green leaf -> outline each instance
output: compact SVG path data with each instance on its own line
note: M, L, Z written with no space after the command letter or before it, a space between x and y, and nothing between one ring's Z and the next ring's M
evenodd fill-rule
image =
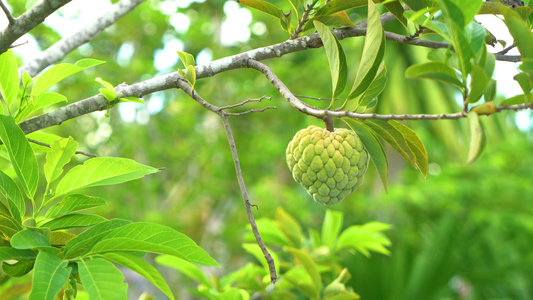
M349 0L351 1L343 0L332 0L327 3L322 7L315 13L316 16L325 15L330 15L337 12L343 11L349 9L367 5L369 3L368 0Z
M22 230L21 224L16 220L10 216L0 215L0 233L1 233L6 237L11 237L21 230Z
M65 78L88 68L105 63L106 62L98 60L92 59L82 59L74 64L64 63L58 64L48 69L41 74L36 80L34 84L32 89L31 96L35 98L40 95L59 82Z
M394 120L391 120L387 122L401 133L407 143L409 148L413 154L415 159L416 166L424 177L427 177L429 166L428 161L428 157L427 152L423 143L414 131L408 127Z
M407 28L407 20L404 16L404 10L402 4L397 0L393 0L391 1L387 1L383 4L388 11L393 14L396 18L403 26Z
M5 145L7 151L11 162L16 173L21 182L27 196L32 199L36 191L38 182L38 167L34 152L33 151L23 132L12 117L3 115L0 115L0 138Z
M261 0L238 0L239 3L246 6L260 11L270 15L279 19L280 19L282 14L282 10L273 4L269 2Z
M427 7L427 6L431 4L431 1L429 0L404 0L404 1L408 7L412 10L417 11Z
M36 259L33 273L32 284L32 289L28 299L31 300L54 300L56 296L61 290L66 283L71 272L71 268L67 268L68 261L65 261L46 251L40 251Z
M333 211L328 209L326 212L324 221L322 225L322 233L321 238L323 245L327 246L330 250L335 249L335 244L338 238L340 230L341 230L343 222L343 212Z
M463 15L464 24L468 24L472 22L474 18L479 12L483 4L483 0L471 0L467 1L459 0L450 0L450 2L453 2Z
M135 255L129 253L121 252L117 252L113 253L106 253L102 255L106 259L114 262L123 266L137 273L145 278L157 287L171 299L175 299L168 285L157 269L145 261L141 258Z
M256 258L261 264L266 272L269 273L269 266L260 247L255 243L243 243L242 246L245 250ZM279 265L280 261L277 256L275 252L269 251L272 257L276 271L279 275Z
M386 192L388 189L387 185L388 179L388 163L385 152L381 143L371 132L369 127L363 122L359 120L351 120L349 125L358 135L360 137L377 169L381 179Z
M290 248L284 248L284 250L292 254L296 259L300 261L307 273L310 277L312 281L315 291L317 298L322 288L322 283L320 275L317 264L315 262L308 253L300 249Z
M468 164L472 164L480 155L485 145L485 135L483 127L476 112L470 111L467 116L469 121L470 127L470 144L468 156Z
M367 257L369 257L371 251L387 255L391 254L386 247L391 245L390 240L381 232L390 229L390 225L377 222L371 222L363 225L351 226L342 232L337 242L337 249L351 248L361 253Z
M484 95L483 95L486 102L491 101L493 101L496 95L497 88L497 84L496 80L492 79L490 79L486 89L485 88Z
M117 219L113 219L98 224L88 229L74 238L68 241L64 249L65 258L71 258L75 256L79 251L88 247L99 240L104 236L115 229L132 223L132 222L128 220Z
M514 43L517 47L522 57L522 60L527 59L533 59L533 34L530 27L522 18L517 12L501 4L496 5L504 15L504 21L509 31L514 39Z
M49 105L61 102L66 102L67 98L63 95L57 93L51 92L45 92L38 96L29 98L29 100L24 101L21 108L16 116L16 122L20 122L33 112L38 110Z
M457 74L454 69L453 69L446 64L441 62L429 62L410 66L406 69L405 74L406 78L423 78L435 80L440 81L444 83L452 85L456 87L461 90L465 87L462 82L457 78Z
M368 0L368 27L363 49L362 57L354 83L349 95L346 101L356 98L362 94L370 85L374 79L378 71L383 59L385 44L384 33L380 18L380 14L372 1L373 0Z
M315 16L309 19L305 24L302 29L303 32L314 28L314 24L313 21L317 21L327 26L344 27L355 27L355 25L344 11L339 12L329 15L321 15Z
M46 179L49 184L56 180L63 172L63 166L67 164L71 159L76 152L78 144L72 137L67 138L54 141L51 145L51 149L46 155L46 162L44 166L44 170Z
M523 95L517 95L509 98L501 102L500 101L500 105L516 105L521 104L528 103L532 102L533 98L531 95L521 94Z
M200 265L211 266L219 266L217 262L210 257L201 247L197 246L195 242L183 234L169 227L157 224L149 223L132 223L113 230L102 238L91 250L89 254L95 254L111 252L122 252L126 251L137 252L149 252L173 255L182 258Z
M100 88L99 91L109 102L114 101L117 97L117 95L114 87L108 82L98 77L94 80L100 83L100 84L104 86L104 88Z
M379 69L377 75L370 85L365 91L359 101L358 105L362 107L366 107L382 93L385 88L387 81L386 75L387 71L384 63L383 62Z
M6 103L9 108L16 99L18 95L19 85L19 76L16 58L15 57L11 49L9 49L0 55L0 92L2 97ZM3 111L3 107L4 106L0 105L0 113L4 112Z
M193 65L189 65L188 67L187 65L187 70L185 74L185 78L189 83L193 89L196 81L196 75L195 68Z
M327 26L317 21L313 21L314 25L318 32L322 40L327 56L332 77L332 99L341 94L345 87L347 79L347 70L346 59L343 48L333 33L329 30Z
M286 14L282 12L280 19L280 24L283 30L288 32L291 33L291 24L292 14L292 10L287 14Z
M77 166L71 169L62 179L59 183L56 189L56 196L84 187L92 187L97 186L118 184L140 178L146 175L158 172L159 170L155 168L140 164L130 159L114 157L98 157L87 160L83 165Z
M20 223L22 223L22 218L24 217L26 210L24 199L22 194L19 188L13 179L6 174L0 170L0 194L8 201L8 205L11 212L11 216L16 219Z
M20 260L14 263L12 263L2 262L2 269L5 273L11 277L19 277L23 276L28 273L32 270L34 265L34 261L33 260L29 260L23 259L25 260Z
M155 262L161 265L168 267L174 268L195 281L196 281L209 287L212 285L209 280L205 274L199 267L188 261L177 257L169 255L160 255L155 258Z
M123 97L125 98L120 98L118 99L122 102L131 102L145 104L145 102L139 98L135 97Z
M194 56L189 53L180 51L177 51L177 53L185 68L186 68L189 66L193 66L195 65L195 61Z
M77 235L70 233L62 231L54 231L50 233L51 237L50 238L50 242L52 246L57 247L65 246L68 242L69 241L74 238L78 236Z
M88 209L106 204L106 201L104 199L81 194L73 194L65 197L61 202L56 204L49 209L44 217L53 218L57 216L69 214L70 213Z
M91 299L107 299L120 300L122 299L127 300L127 284L123 282L125 278L118 268L110 262L100 258L84 261L82 260L77 262L81 283Z
M59 136L54 134L46 133L41 131L37 131L31 133L25 136L29 139L32 139L37 141L45 143L49 145L53 144L54 141L63 138ZM34 143L30 143L30 145L35 153L40 153L47 152L51 150L49 147L39 145Z
M0 261L11 260L36 259L34 258L37 256L37 252L33 250L25 249L17 249L10 247L0 247Z
M281 229L286 237L288 237L292 243L290 244L296 247L301 247L302 241L302 230L300 225L294 217L289 214L282 208L278 207L276 210L276 219L277 227Z
M475 103L480 99L483 94L489 83L489 78L483 68L473 63L472 65L472 70L470 82L470 90L466 100L469 103Z
M64 216L53 219L40 226L41 227L49 228L52 231L56 230L72 228L79 227L86 227L94 225L108 220L103 217L98 215L88 214L78 214L72 213L74 214L69 214Z
M51 245L49 240L43 235L33 230L25 229L21 231L12 236L11 241L11 247L18 249L32 249L44 247L50 247Z

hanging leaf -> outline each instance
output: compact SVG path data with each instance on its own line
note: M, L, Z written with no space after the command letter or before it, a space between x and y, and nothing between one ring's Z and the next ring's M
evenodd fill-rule
M489 83L489 78L485 72L483 68L475 64L472 64L472 70L470 82L470 90L466 100L469 103L474 103L478 101L482 96Z
M127 284L123 282L125 278L119 269L112 263L101 258L97 258L86 261L83 260L77 261L80 280L85 290L91 299L106 299L127 300Z
M38 178L38 167L35 155L30 145L23 132L12 117L3 115L0 115L0 138L5 145L10 160L17 175L21 182L25 192L28 197L33 199L35 193L37 188Z
M374 99L375 100L382 93L385 88L387 81L386 75L387 71L383 62L378 71L378 73L370 85L360 98L358 106L363 107L368 107ZM377 101L373 104L376 105Z
M336 98L337 96L341 94L345 87L347 79L347 71L346 58L342 47L335 35L329 30L327 26L317 21L313 21L314 24L321 38L325 48L329 64L332 77L332 99Z
M411 66L406 69L405 74L406 78L423 78L435 80L454 86L461 90L464 90L463 84L457 77L456 71L444 63L435 61L436 62L429 62L415 65Z
M349 9L367 5L368 4L368 0L349 0L351 1L343 0L332 0L327 3L322 7L314 14L317 16L326 15L330 15L335 13Z
M483 127L480 121L477 113L470 111L467 116L469 121L470 127L470 144L468 156L468 164L472 164L480 155L485 145L485 135Z
M393 0L391 1L385 1L383 4L388 11L396 17L396 18L403 26L407 28L407 20L404 15L404 10L402 4L397 0Z
M329 15L321 15L313 17L307 21L302 29L303 32L315 28L313 21L317 21L322 23L327 26L344 27L355 27L355 25L350 19L346 12L342 11Z

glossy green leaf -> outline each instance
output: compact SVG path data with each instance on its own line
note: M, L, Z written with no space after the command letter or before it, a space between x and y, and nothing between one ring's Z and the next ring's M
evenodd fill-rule
M86 69L95 66L105 63L106 62L94 59L90 59L86 58L78 61L74 64L64 63L58 64L50 68L45 71L38 77L35 82L32 89L31 96L35 98L43 93L53 86L67 77Z
M390 229L390 225L378 222L371 222L363 225L359 225L351 226L342 232L337 242L337 249L351 248L369 258L371 250L373 252L389 255L390 253L386 247L391 245L391 241L381 232Z
M5 145L7 151L11 162L16 173L21 182L26 194L29 198L33 198L37 188L38 180L38 167L34 152L33 151L23 132L12 117L3 115L0 115L0 138Z
M157 269L145 261L141 258L135 255L129 253L123 252L116 252L112 253L106 253L102 255L106 259L123 266L137 273L142 276L162 291L165 295L171 299L175 299L168 285Z
M457 78L457 74L454 69L453 69L444 63L435 61L436 62L429 62L410 66L406 69L405 74L406 78L418 79L423 78L435 80L440 81L444 83L452 85L462 90L463 88L463 83Z
M345 87L347 79L347 70L346 59L343 48L333 33L329 30L327 26L317 21L313 21L314 25L318 32L322 40L328 60L332 77L332 98L335 98L342 93Z
M36 259L32 279L32 289L28 299L31 300L54 300L56 296L61 290L66 283L71 272L71 268L67 268L68 261L65 261L46 251L40 251Z
M119 219L113 219L98 224L91 227L80 234L76 237L68 241L64 249L65 258L71 258L75 256L75 254L79 254L78 252L86 248L95 243L110 232L118 228L132 223L132 221Z
M11 260L33 259L37 256L37 252L33 250L27 249L17 249L10 247L0 247L0 261Z
M337 12L343 11L349 9L367 5L368 4L368 0L349 0L351 1L343 0L332 0L327 3L317 11L315 15L317 16L324 15L330 15Z
M270 15L279 19L281 18L282 10L273 4L269 2L261 0L238 0L239 3L246 6L260 11Z
M320 275L317 264L315 262L308 253L303 250L299 249L291 248L285 248L284 251L288 252L294 256L303 266L307 273L310 277L312 281L316 296L318 296L322 288L322 283Z
M81 227L86 227L94 225L108 220L103 217L98 215L86 214L78 214L74 213L59 217L51 220L40 226L45 227L51 230L56 230L72 228Z
M81 283L91 299L100 299L127 300L127 284L123 282L125 278L119 269L112 263L100 258L96 258L86 261L81 260L77 262Z
M45 217L49 218L53 218L57 216L69 214L70 213L88 209L106 204L106 201L104 199L81 194L73 194L67 196L60 202L51 207L46 213Z
M11 247L18 249L31 249L51 246L50 241L43 235L33 230L25 229L21 231L12 236L11 241Z
M72 156L77 152L78 143L71 137L66 138L54 141L51 145L51 149L46 155L46 162L44 166L44 170L46 179L49 184L56 180L63 172L63 166L70 162Z
M327 246L331 250L335 249L335 244L338 238L341 229L343 224L343 213L338 211L334 211L327 209L324 220L322 225L321 238L323 245Z
M11 49L9 49L0 55L0 92L2 97L8 106L9 107L16 99L18 95L19 85L19 74L16 59ZM3 105L0 105L0 113L4 112L3 111Z
M173 268L179 271L188 277L206 286L211 286L211 284L205 273L199 267L192 263L188 261L175 256L167 255L160 255L155 258L156 263L168 267Z
M468 118L470 126L470 144L468 156L468 164L472 164L479 156L484 148L485 144L485 135L483 127L480 121L477 113L473 112L468 112Z
M77 166L71 169L62 179L59 183L56 189L56 196L66 193L79 188L118 184L140 178L146 175L158 172L159 170L155 168L140 164L132 160L124 158L106 157L98 157L87 160L83 165Z
M13 179L6 174L0 170L0 194L7 200L9 208L11 212L11 216L16 219L20 223L22 223L22 218L24 217L26 210L24 199L22 194L19 188Z
M483 94L489 83L489 78L485 72L484 69L475 64L472 64L472 71L470 81L470 90L466 100L470 103L475 103L480 99Z
M25 275L28 273L33 269L34 265L34 261L32 260L23 259L18 261L14 263L2 262L2 269L4 273L11 277L20 277Z
M25 101L16 116L16 121L19 122L25 119L29 115L34 112L46 106L61 102L66 102L67 98L63 95L57 93L51 92L45 92L36 97L33 97Z
M362 57L354 83L349 95L346 101L356 98L363 94L366 89L370 86L376 75L383 60L385 44L384 33L380 18L380 14L372 1L368 0L368 27L363 49Z
M388 163L385 152L381 143L372 133L370 127L363 122L359 120L352 120L349 125L358 135L360 137L377 169L386 192L388 189L387 182L388 184Z
M173 255L183 258L200 265L211 266L218 266L218 263L209 256L201 247L197 246L195 242L183 234L169 227L157 224L149 223L132 223L113 230L102 238L92 249L90 253L92 254L112 252L140 252L149 252Z

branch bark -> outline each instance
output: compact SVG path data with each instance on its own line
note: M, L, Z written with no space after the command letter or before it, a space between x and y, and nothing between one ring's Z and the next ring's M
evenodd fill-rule
M47 17L61 7L72 0L40 0L33 6L19 17L9 24L4 30L0 32L0 54L3 53L9 49L12 43L25 34L44 21L46 17Z
M102 31L106 28L112 25L123 16L132 10L144 0L123 0L115 4L102 15L94 20L92 23L70 36L62 39L41 53L39 57L36 58L19 68L19 71L26 71L29 75L33 77L48 66L57 62L63 58L69 53L80 46L92 40Z

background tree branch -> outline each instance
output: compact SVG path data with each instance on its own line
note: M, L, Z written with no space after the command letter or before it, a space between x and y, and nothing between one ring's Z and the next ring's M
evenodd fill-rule
M70 36L62 39L41 53L40 56L27 63L18 69L21 71L26 71L31 77L35 76L46 67L57 62L65 57L69 53L80 46L92 40L102 31L106 28L112 25L123 16L132 10L144 0L122 0L106 10L104 14L97 18L90 24L82 28L78 31Z
M6 51L12 44L12 43L25 34L44 21L46 17L47 17L64 5L72 0L40 0L23 14L8 25L4 30L0 32L0 54Z

